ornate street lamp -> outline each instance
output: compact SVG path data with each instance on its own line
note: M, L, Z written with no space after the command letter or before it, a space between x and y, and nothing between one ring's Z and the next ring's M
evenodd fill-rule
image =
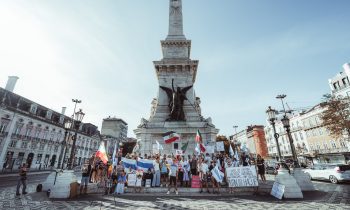
M79 128L85 114L85 113L82 112L82 109L78 109L80 110L74 114L74 119L75 121L73 123L73 128L75 131L75 135L73 137L73 142L70 157L68 168L68 169L72 170L74 164L73 164L75 153L76 141Z
M282 159L281 153L278 140L279 136L278 132L277 134L276 132L275 123L276 118L277 120L276 115L276 110L272 109L270 105L266 111L267 115L268 115L268 119L270 123L272 126L275 140L277 148L278 156L280 162Z
M290 122L289 118L285 114L281 120L283 125L286 130L289 141L291 147L293 159L294 165L295 168L299 168L300 166L298 162L298 161L295 148L293 141L293 139L290 132Z
M67 135L70 129L71 129L72 124L73 123L69 120L64 123L65 133L64 138L62 144L61 152L60 153L58 167L62 167L60 168L63 169L67 150L66 147L68 143ZM63 155L63 151L64 151L64 155ZM62 154L63 156L62 158Z

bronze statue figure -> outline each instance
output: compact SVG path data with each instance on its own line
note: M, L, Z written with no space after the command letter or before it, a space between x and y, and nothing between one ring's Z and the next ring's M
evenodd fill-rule
M172 79L172 89L166 87L160 86L160 88L164 90L167 94L169 101L169 112L170 112L168 121L185 121L185 116L183 108L184 102L184 100L188 100L186 96L186 92L193 87L191 86L185 87L181 89L179 86L175 91L174 84L174 79Z

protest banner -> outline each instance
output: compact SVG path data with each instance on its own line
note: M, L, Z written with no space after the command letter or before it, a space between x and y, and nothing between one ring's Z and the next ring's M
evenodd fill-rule
M232 167L226 168L227 178L228 184L229 182L229 187L256 187L258 186L257 175L256 171L255 166L247 166L243 167Z
M220 141L222 142L216 142L216 150L219 151L225 151L224 146L224 142Z
M192 175L191 188L200 188L200 177L195 175Z
M130 186L131 187L136 185L136 174L130 174L132 173L128 174L128 186Z
M204 147L206 148L206 153L213 154L214 152L214 146L208 146Z
M271 195L279 199L282 199L284 193L285 187L284 185L277 183L279 182L274 182L273 187L271 191Z

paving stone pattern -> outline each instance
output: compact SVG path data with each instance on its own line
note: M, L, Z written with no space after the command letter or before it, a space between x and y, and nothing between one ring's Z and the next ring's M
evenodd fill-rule
M246 196L242 195L237 197L229 196L224 196L210 195L206 194L186 197L182 195L177 196L173 194L166 196L162 194L157 194L154 196L130 195L126 194L116 198L116 205L112 196L90 195L73 200L49 200L44 192L40 193L35 192L36 185L32 184L28 186L28 195L15 196L15 187L4 188L0 189L0 209L17 209L21 210L38 209L48 209L52 210L57 209L131 209L135 210L138 209L206 209L245 209L249 210L256 209L289 209L287 210L296 209L350 209L349 185L335 185L326 183L316 182L315 185L317 190L327 191L327 193L323 193L321 197L311 198L303 200L278 200L270 196L265 195L251 196Z

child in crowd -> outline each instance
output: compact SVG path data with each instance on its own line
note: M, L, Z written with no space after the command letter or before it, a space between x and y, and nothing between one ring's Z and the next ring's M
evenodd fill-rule
M124 194L124 189L126 181L126 175L124 171L122 171L120 176L118 178L118 182L116 190L117 195L118 194Z

